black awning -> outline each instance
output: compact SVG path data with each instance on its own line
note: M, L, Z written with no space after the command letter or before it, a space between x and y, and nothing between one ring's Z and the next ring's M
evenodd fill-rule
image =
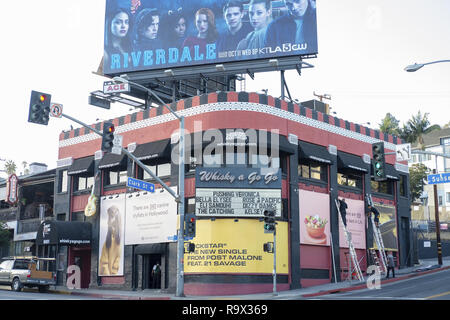
M338 151L338 168L343 169L347 169L359 171L364 172L369 172L368 168L368 164L365 163L361 158L361 157L342 152Z
M385 168L386 178L392 180L400 180L399 175L397 171L394 166L389 164L385 164ZM374 177L373 167L373 163L372 161L371 170L371 177Z
M166 248L167 244L165 243L156 243L152 244L141 244L136 246L135 251L134 253L139 255L148 254L165 254L166 252Z
M160 158L168 158L170 155L170 139L164 139L166 140L156 141L140 145L137 146L135 152L132 154L141 161L146 160Z
M87 157L74 160L72 165L69 167L68 171L68 175L86 175L93 176L94 174L94 156L89 156L91 157Z
M38 230L36 240L36 245L91 245L92 229L91 223L87 222L61 221L56 221L52 220L42 222Z
M106 153L100 161L99 165L99 169L106 169L116 167L126 168L127 166L127 157L124 152L120 155L115 154L111 153Z
M321 146L302 141L299 141L299 158L302 159L312 160L324 163L331 164L333 163L332 158L328 151L326 147Z

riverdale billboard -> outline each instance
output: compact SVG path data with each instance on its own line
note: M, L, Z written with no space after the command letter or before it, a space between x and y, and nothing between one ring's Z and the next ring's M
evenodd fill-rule
M180 0L106 0L106 9L103 68L104 74L117 74L127 72L163 69L179 67L282 57L312 55L317 53L316 0Z

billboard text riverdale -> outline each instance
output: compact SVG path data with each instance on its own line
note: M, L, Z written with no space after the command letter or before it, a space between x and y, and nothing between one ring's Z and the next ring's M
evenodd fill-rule
M289 56L310 55L317 53L316 0L310 0L174 0L106 0L106 8L104 54L104 63L103 70L105 74L114 74L135 71L163 69L177 67Z

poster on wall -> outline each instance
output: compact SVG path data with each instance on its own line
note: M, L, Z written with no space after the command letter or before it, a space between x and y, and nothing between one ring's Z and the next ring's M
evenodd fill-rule
M106 0L103 70L105 74L115 74L135 71L165 69L176 67L211 64L268 58L276 58L288 56L303 56L317 53L317 34L316 1L309 0L254 2L249 0L239 1L231 1L231 5L227 6L228 0Z
M356 249L366 249L366 246L365 209L364 201L358 200L348 199L346 198L347 207L348 205L346 218L347 222L347 230L351 233L351 237L353 244ZM343 227L342 221L340 218L339 227L339 242L341 248L348 248L348 243Z
M321 193L304 190L299 190L300 225L300 240L301 244L316 245L329 246L330 244L330 200L328 194Z
M396 217L396 211L394 206L387 205L379 203L374 202L374 207L380 212L379 225L380 230L382 237L385 250L398 251L398 239ZM374 238L372 248L377 248L376 242Z
M263 244L267 242L273 242L273 235L264 233L263 222L256 219L239 219L237 222L232 219L218 219L214 221L207 219L199 219L197 222L197 232L195 237L192 242L195 243L195 252L184 255L184 269L186 273L272 273L273 267L273 253L268 253L263 251ZM279 221L277 225L276 249L277 253L277 274L288 274L289 270L288 265L288 223Z
M173 197L166 191L161 192L158 190L154 193L135 193L127 194L126 203L125 245L158 243L173 242L177 233L177 204ZM177 194L177 187L171 189Z
M99 276L123 276L124 256L124 232L125 210L125 197L124 193L119 195L113 195L104 197L101 199L100 220L99 251Z

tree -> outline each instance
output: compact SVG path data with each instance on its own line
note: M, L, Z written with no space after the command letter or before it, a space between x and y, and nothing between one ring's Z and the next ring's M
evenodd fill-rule
M0 222L0 247L6 246L9 245L10 239L10 233L6 226L6 224L2 222Z
M5 169L7 174L10 175L16 172L17 167L13 160L7 160L5 164Z
M393 135L399 135L400 131L399 124L399 120L397 120L394 116L389 113L387 113L385 117L379 125L379 128L381 132Z
M429 113L421 114L420 110L415 117L414 114L411 119L405 124L400 132L400 137L407 142L412 143L417 142L420 148L424 149L424 144L423 135L427 134L436 129L440 129L439 125L430 126L430 122L428 118Z
M414 164L409 168L410 178L410 186L411 196L412 200L419 199L419 198L423 191L423 188L427 179L427 173L431 170L423 164L421 163L417 163L419 164Z

